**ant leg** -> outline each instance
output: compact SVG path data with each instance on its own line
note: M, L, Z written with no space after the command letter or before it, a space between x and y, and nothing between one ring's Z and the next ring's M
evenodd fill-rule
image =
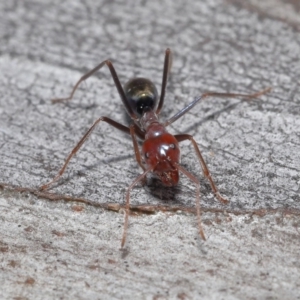
M75 92L81 83L87 79L102 68L105 64L109 68L110 72L120 96L123 103L128 113L132 119L136 120L137 118L134 113L125 95L124 91L120 82L118 76L112 63L110 60L105 60L81 77L77 82L73 88L69 97L63 98L52 99L52 102L55 103L71 100L72 99Z
M180 142L186 140L190 140L193 146L201 165L204 175L209 181L212 189L216 196L219 201L225 204L227 204L229 201L221 196L213 180L209 170L204 160L197 144L193 137L193 136L186 134L181 134L179 135L175 135L175 137L179 143Z
M170 49L168 47L165 52L165 56L163 74L161 90L160 99L158 106L156 110L156 114L159 114L163 106L165 94L165 90L166 88L168 75L170 71L172 64L172 54Z
M204 99L208 97L212 97L212 96L221 98L228 97L236 98L237 97L245 98L249 99L256 98L267 93L271 91L270 87L263 90L253 94L242 94L226 93L222 93L210 92L203 94L198 98L197 98L192 102L185 107L164 123L164 126L167 126L171 124L181 117L189 111L199 102Z
M130 133L132 138L135 154L136 159L138 163L141 167L143 170L144 171L146 170L142 162L141 156L137 141L136 136L135 129L135 125L131 125L130 128Z
M126 194L125 214L124 226L122 239L121 244L121 248L123 248L126 240L128 226L128 222L130 203L130 192L133 188L138 182L143 180L149 172L153 170L153 168L151 167L147 169L141 174L140 174L128 188Z
M97 119L94 123L85 134L73 149L67 158L64 164L60 170L57 174L51 181L46 184L42 185L39 190L46 190L63 175L64 172L71 159L77 152L88 138L96 127L101 121L103 121L124 132L130 134L130 129L127 127L109 118L105 117L100 117L102 118Z
M180 171L184 174L192 181L196 184L197 191L196 192L196 208L198 225L199 233L202 239L205 240L206 240L202 226L201 220L200 203L200 183L198 179L177 163L175 164L179 171Z

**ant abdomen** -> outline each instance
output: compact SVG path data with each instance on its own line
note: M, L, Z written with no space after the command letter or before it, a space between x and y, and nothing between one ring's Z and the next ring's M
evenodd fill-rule
M127 100L134 112L137 116L141 117L146 110L153 110L157 107L158 94L157 90L154 84L149 80L145 78L133 78L127 82L124 86L124 90Z

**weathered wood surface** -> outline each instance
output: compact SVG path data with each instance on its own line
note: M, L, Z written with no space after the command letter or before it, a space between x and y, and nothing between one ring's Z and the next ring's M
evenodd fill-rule
M300 28L299 5L297 1L238 1L128 1L124 2L94 1L0 1L0 64L1 68L0 127L0 217L1 221L0 242L1 269L0 274L2 299L122 299L126 298L163 299L299 299L300 281L299 245L300 199L299 193L300 177L300 100L299 78ZM182 149L182 164L201 179L201 198L203 224L207 239L206 243L199 239L193 210L195 193L193 184L183 176L178 187L169 190L149 181L149 186L135 188L130 199L138 212L131 216L126 249L119 251L123 224L123 214L115 212L123 203L125 189L141 171L136 164L130 138L103 123L70 164L63 179L51 190L52 196L86 199L95 206L73 202L48 200L46 195L33 195L37 188L53 177L72 148L97 117L105 115L126 124L127 120L120 100L107 69L87 81L69 104L51 105L50 98L68 95L73 85L80 76L104 59L111 58L123 84L132 76L144 76L152 79L160 90L164 51L169 46L174 54L172 75L168 84L163 118L170 117L204 91L227 91L248 93L272 86L273 92L254 101L242 101L235 99L207 99L170 127L173 133L189 133L195 136L221 193L231 200L225 207L215 199L207 182L203 177L198 163L190 145L184 143ZM153 210L154 205L164 206L163 212L144 214L140 210ZM20 187L28 192L19 193Z

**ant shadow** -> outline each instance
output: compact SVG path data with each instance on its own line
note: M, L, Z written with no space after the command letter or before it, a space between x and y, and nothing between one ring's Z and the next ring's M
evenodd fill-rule
M195 126L196 127L200 126L208 121L212 120L219 116L220 115L225 112L229 112L239 105L240 102L236 102L238 103L233 103L228 105L223 108L211 113L192 125L183 130L182 132L188 133L195 130Z
M166 206L170 206L173 205L178 207L182 206L183 207L195 207L196 192L196 188L193 184L190 186L183 185L182 183L179 183L175 186L171 187L167 187L163 185L159 179L154 176L150 175L147 180L147 184L144 186L144 190L153 197L157 199L159 204L162 204ZM203 183L200 179L201 185Z

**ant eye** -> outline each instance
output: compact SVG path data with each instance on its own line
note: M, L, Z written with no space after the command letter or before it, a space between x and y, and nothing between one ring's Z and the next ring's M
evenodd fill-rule
M175 143L174 145L173 143L169 145L171 147L169 148L175 149Z
M149 153L147 151L145 154L145 158L149 159L147 158L149 158Z

